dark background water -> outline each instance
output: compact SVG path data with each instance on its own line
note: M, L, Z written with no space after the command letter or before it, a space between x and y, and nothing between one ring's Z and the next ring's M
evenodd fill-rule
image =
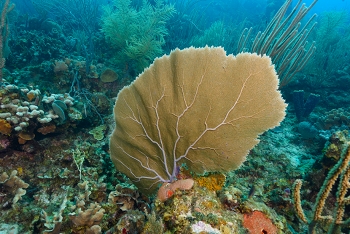
M219 1L201 0L195 7L203 9L203 14L206 14L209 22L215 21L219 18L233 18L241 13L242 9L249 10L244 16L250 19L254 19L269 20L269 17L264 13L272 9L269 8L273 8L277 9L283 4L284 0L257 0L253 1L249 0L223 0ZM319 14L325 11L338 11L343 10L350 11L350 0L319 0L314 7L310 13L317 13ZM28 0L14 0L10 2L16 3L16 9L22 13L26 13L30 15L35 15L36 13L35 9L32 5L32 1ZM112 4L113 0L97 0L101 6L107 4ZM302 2L309 6L314 0L303 0ZM293 0L293 7L299 0ZM165 2L175 3L174 0L166 1Z

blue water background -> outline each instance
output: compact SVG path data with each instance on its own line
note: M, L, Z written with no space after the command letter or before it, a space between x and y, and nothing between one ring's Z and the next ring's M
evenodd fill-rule
M342 10L346 10L350 12L350 1L348 0L319 0L316 4L312 10L312 12L320 12L338 10L336 11ZM308 6L314 1L312 0L305 0L301 2L305 3ZM293 4L295 4L299 1L295 0L293 2Z

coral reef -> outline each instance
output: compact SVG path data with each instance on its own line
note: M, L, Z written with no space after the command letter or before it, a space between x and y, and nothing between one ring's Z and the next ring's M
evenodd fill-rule
M340 233L343 227L349 227L350 218L345 212L346 207L348 204L349 196L347 196L350 186L349 182L350 178L350 142L348 141L343 144L344 149L338 154L340 154L336 164L334 166L328 173L318 194L313 207L313 211L310 217L306 217L303 209L301 203L300 193L302 184L302 180L298 179L294 182L293 197L295 210L296 210L298 217L307 227L309 233L316 233L316 230L321 230L328 233ZM330 196L331 191L337 180L339 180L339 183L336 194L336 199L332 214L324 215L322 214L330 212L325 210L326 199Z
M217 191L221 190L224 186L225 185L226 177L224 174L220 173L214 173L216 174L211 174L209 175L204 177L204 176L196 178L196 179L197 182L200 186L205 187L209 190L213 191Z
M19 137L25 140L31 140L35 137L29 137L29 134L33 134L38 127L42 127L49 123L53 122L57 125L62 124L66 119L65 112L70 112L69 106L70 107L74 106L74 100L68 93L64 94L52 94L49 96L41 94L40 90L36 89L21 88L14 85L7 85L2 89L3 91L0 96L1 104L1 111L0 115L1 121L2 131L7 131L9 136L12 133L17 133ZM14 130L10 132L11 128ZM74 122L76 119L72 119ZM8 129L5 128L7 125Z
M164 39L168 33L165 26L166 22L175 12L174 7L170 4L165 4L164 1L160 0L153 6L147 1L142 2L142 6L134 7L131 0L126 0L122 2L113 1L113 5L104 7L104 12L102 16L102 31L105 35L106 39L110 41L115 51L114 57L118 62L119 70L124 71L122 75L125 75L126 71L132 75L137 75L155 59L155 58L163 53L162 47L165 43Z
M142 1L44 0L16 1L16 6L8 0L1 3L0 65L0 233L69 233L73 234L180 233L288 233L303 233L307 229L321 233L349 233L349 156L348 149L350 121L350 65L349 60L350 40L349 11L327 11L333 6L339 10L345 1L315 1L307 8L300 2L292 12L287 7L293 0L245 1L184 1L168 0ZM130 113L123 120L139 121L138 127L146 129L131 136L132 126L120 128L126 133L121 140L132 138L136 141L129 146L134 150L127 159L118 162L148 169L152 166L169 164L172 182L153 184L160 194L150 195L134 185L150 186L139 177L139 184L131 180L129 171L117 171L110 157L110 137L114 129L121 126L113 116L113 107L122 88L129 89L139 81L142 75L159 72L170 81L145 79L136 89L152 100L147 102L135 95L124 97L128 104L121 108L117 105L118 113ZM176 49L207 45L223 46L231 58L236 58L237 49L271 53L280 82L265 84L261 70L255 72L256 78L246 82L229 76L235 83L225 83L222 77L235 69L215 58L206 61L202 55L195 58L186 53L186 62L178 56L172 66L145 68L157 57ZM246 142L247 134L258 121L262 112L273 115L277 104L267 108L263 96L272 85L280 92L288 105L282 124L253 138L260 142L244 152L244 160L226 160L237 157ZM194 145L189 151L196 151L195 157L174 163L174 156L190 156L173 148L158 147L161 153L146 148L171 142L188 147L190 141L184 137L206 128L208 133L216 133L211 127L225 117L213 115L220 112L237 99L233 113L247 113L237 116L229 123L233 130ZM238 67L253 72L253 66L245 63ZM181 68L197 70L187 76L184 72L178 72ZM130 158L138 156L146 161L130 163ZM240 167L233 171L222 169L239 163ZM242 98L231 97L237 87ZM177 81L169 76L170 71L179 76ZM270 60L265 60L271 72L273 67ZM304 15L310 10L320 16ZM289 13L299 15L285 20ZM151 140L145 144L145 131ZM199 170L190 165L205 165ZM158 158L162 152L170 158ZM172 122L177 119L180 129ZM316 19L319 25L312 30ZM132 109L133 99L138 106ZM204 104L201 99L210 96ZM248 124L242 124L248 119L252 121ZM301 18L310 18L305 23ZM322 5L328 9L323 13ZM251 36L256 33L257 41ZM218 63L217 69L210 69Z
M5 172L4 171L0 177L0 181L2 194L3 194L1 199L5 206L9 206L11 203L12 207L22 198L22 196L26 194L26 190L25 189L29 187L29 183L26 183L17 176L18 172L19 171L13 170L10 175L10 176ZM8 200L9 195L12 195L13 197L12 201Z
M101 221L103 217L105 210L101 208L102 207L95 203L94 204L90 204L90 206L84 210L83 210L79 207L76 211L69 214L69 216L75 226L79 227L80 226L85 226L89 228L93 226L98 225Z
M226 188L222 191L220 196L204 187L195 184L192 190L186 191L176 190L173 198L168 200L164 203L155 203L156 207L156 212L163 218L166 229L176 233L182 233L181 231L192 233L200 233L200 231L211 230L216 233L242 233L246 229L253 230L251 233L255 233L252 227L252 222L261 222L262 224L260 231L263 229L269 232L273 230L276 231L270 233L281 233L287 230L285 219L277 214L270 208L252 198L245 200L242 197L242 192L232 185L230 188ZM253 213L257 214L257 218L248 219ZM272 221L265 217L267 216L272 216ZM246 223L244 225L244 219L246 219ZM253 227L258 227L255 223Z
M321 129L329 130L331 128L335 128L333 127L337 126L339 127L344 125L345 126L349 127L350 125L350 111L346 108L340 107L342 108L334 109L333 109L327 112L323 115L319 117L317 124Z
M100 125L89 131L89 133L93 135L94 139L98 140L102 140L104 137L104 131L106 130L106 126L104 125Z

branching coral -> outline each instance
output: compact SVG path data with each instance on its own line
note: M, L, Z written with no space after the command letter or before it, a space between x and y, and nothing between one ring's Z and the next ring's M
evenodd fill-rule
M70 213L70 218L75 225L78 226L84 226L91 227L100 223L103 217L105 210L101 208L101 206L97 204L90 204L89 208L83 211L80 207L75 213Z
M326 222L329 224L328 233L340 233L342 228L350 226L350 217L344 220L345 208L349 205L350 197L349 195L347 195L350 188L350 142L348 142L347 147L341 155L339 160L337 164L331 169L326 178L317 196L313 211L312 217L308 218L305 214L303 209L301 205L301 200L300 193L302 182L300 179L297 179L294 184L293 194L294 202L294 206L299 219L308 225L309 233L316 233L318 227L322 222L323 226ZM333 217L329 215L322 215L325 207L327 197L329 196L332 189L338 178L340 178L338 187L337 192L337 196L335 208L335 215Z
M15 170L13 170L10 175L10 176L5 172L4 171L0 177L0 184L2 184L5 188L5 190L10 192L14 197L12 201L12 205L16 204L21 198L22 196L26 194L26 192L25 188L28 188L29 186L30 185L26 183L17 176L17 171Z
M111 7L105 7L102 19L102 31L114 47L117 52L115 57L122 66L127 66L136 72L136 74L146 68L154 58L162 54L162 46L165 42L164 38L167 34L167 30L165 26L167 20L172 16L175 11L174 7L171 5L165 5L162 0L156 0L154 6L147 1L142 1L142 5L139 9L133 8L131 0L114 0L114 5Z

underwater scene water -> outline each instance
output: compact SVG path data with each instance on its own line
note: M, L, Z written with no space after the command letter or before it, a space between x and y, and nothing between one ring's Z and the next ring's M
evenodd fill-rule
M350 233L350 14L350 1L344 0L138 0L0 0L0 234L54 233L75 234L119 233L123 234L196 233L270 234L277 233Z

